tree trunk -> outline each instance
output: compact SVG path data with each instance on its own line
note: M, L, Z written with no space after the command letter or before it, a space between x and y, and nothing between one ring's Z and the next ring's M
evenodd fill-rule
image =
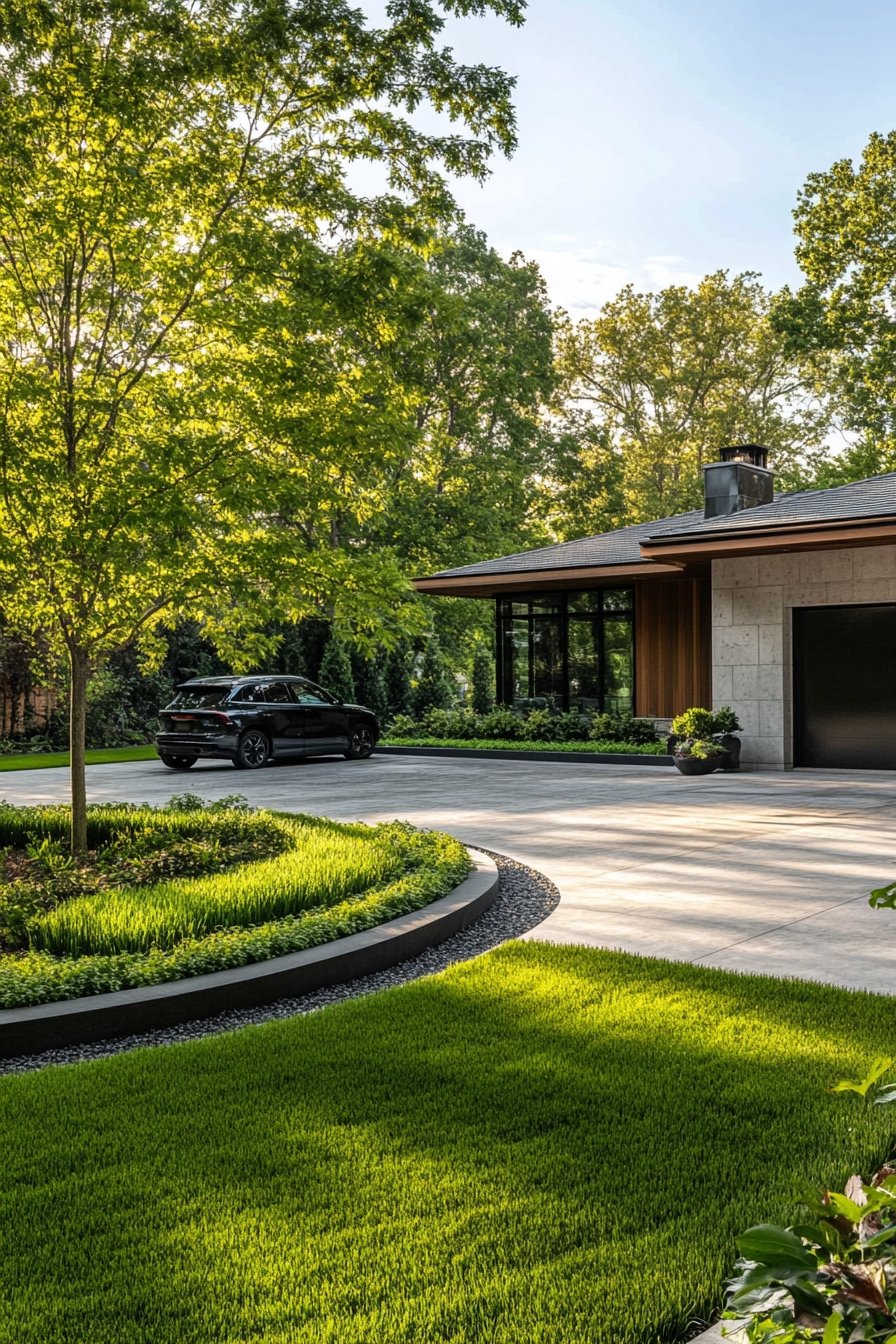
M88 660L85 652L73 645L69 650L70 679L69 683L71 814L71 851L73 855L85 854L87 845L86 783L85 766L86 695L88 675Z

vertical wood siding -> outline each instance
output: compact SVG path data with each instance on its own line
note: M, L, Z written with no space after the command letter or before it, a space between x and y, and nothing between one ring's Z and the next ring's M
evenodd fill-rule
M669 718L692 706L711 707L711 592L709 579L680 579L669 581L642 581L635 586L635 640L636 674L635 714L646 717Z

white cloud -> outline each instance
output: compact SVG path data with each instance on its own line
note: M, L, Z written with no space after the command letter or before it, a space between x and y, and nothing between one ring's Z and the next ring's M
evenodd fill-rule
M627 283L642 291L655 291L674 284L694 285L703 277L688 267L685 258L678 256L648 256L633 265L607 259L608 249L593 246L583 247L571 235L562 239L566 246L560 246L561 239L555 236L545 240L549 245L523 249L525 257L537 262L546 280L552 303L561 306L577 317L593 315Z

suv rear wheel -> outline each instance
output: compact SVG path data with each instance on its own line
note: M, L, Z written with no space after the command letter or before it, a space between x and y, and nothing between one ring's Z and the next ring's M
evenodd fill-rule
M259 769L266 765L271 753L270 743L265 734L258 730L250 730L241 737L238 745L237 756L233 763L237 769Z

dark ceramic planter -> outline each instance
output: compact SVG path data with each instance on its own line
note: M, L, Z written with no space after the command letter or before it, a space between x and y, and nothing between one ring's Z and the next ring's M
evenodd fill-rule
M694 757L684 757L674 756L674 764L680 773L690 776L707 775L718 769L723 759L721 755L706 759L702 759Z
M740 768L741 740L730 734L725 734L717 739L719 744L725 748L725 755L720 758L721 763L720 767L723 772L737 772Z

